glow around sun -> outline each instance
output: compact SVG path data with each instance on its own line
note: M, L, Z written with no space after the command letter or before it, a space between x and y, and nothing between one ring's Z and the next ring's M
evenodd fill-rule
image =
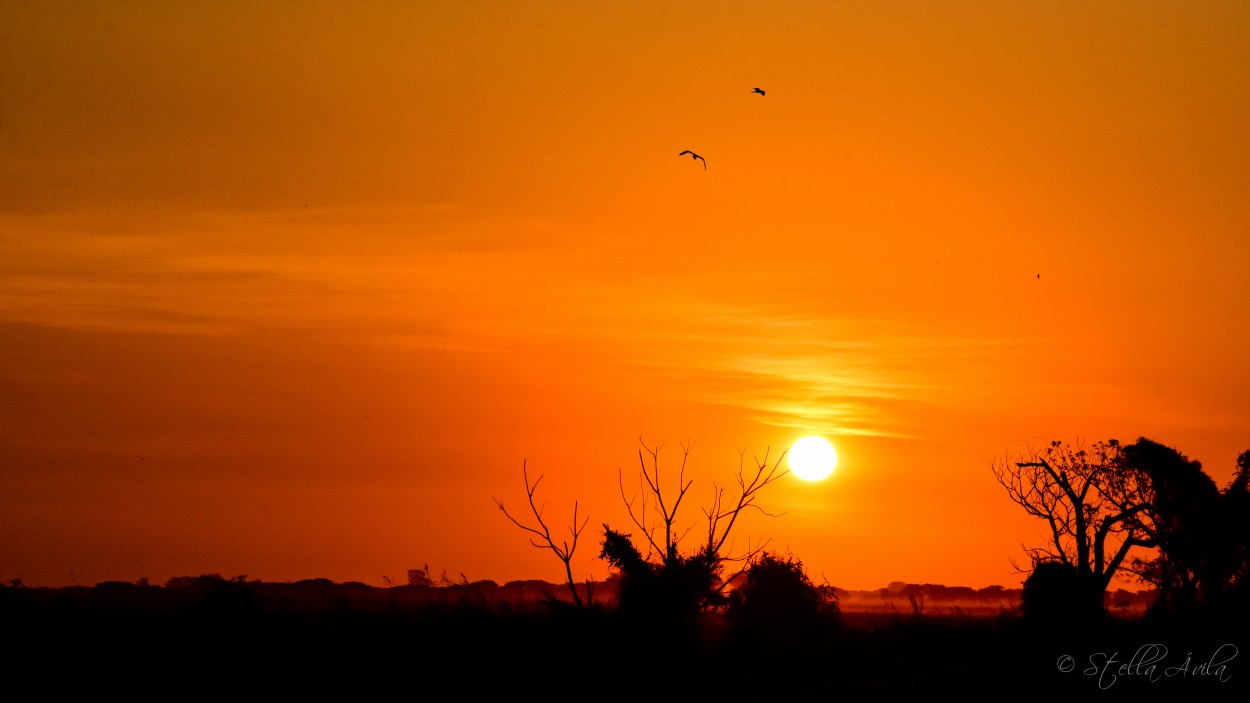
M800 478L807 481L818 481L828 477L833 473L837 463L837 456L836 451L830 442L821 437L815 436L808 436L800 439L793 444L788 454L788 461L791 471Z

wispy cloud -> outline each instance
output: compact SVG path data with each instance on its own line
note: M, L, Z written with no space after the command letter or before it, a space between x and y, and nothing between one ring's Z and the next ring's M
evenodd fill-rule
M289 329L361 343L474 352L545 370L578 362L598 373L592 382L640 397L721 404L768 425L841 435L910 436L922 431L900 412L906 408L937 401L944 382L968 392L991 382L998 351L1027 341L953 334L902 319L864 317L826 304L818 313L788 286L785 271L764 270L730 255L683 272L649 272L646 252L604 253L604 240L540 221L503 218L455 207L432 205L385 210L184 214L163 219L160 214L10 218L3 244L10 253L0 263L0 320L80 329L173 334L240 334L255 329Z

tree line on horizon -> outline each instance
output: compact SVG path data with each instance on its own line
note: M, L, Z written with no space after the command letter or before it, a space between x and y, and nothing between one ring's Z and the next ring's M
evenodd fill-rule
M640 623L690 627L704 614L717 611L740 621L839 622L841 600L853 594L860 606L869 593L887 602L907 598L918 614L926 601L1018 600L1026 617L1054 622L1095 621L1111 610L1138 610L1147 598L1153 613L1167 616L1250 614L1250 450L1240 454L1232 480L1221 489L1196 461L1167 446L1142 437L1128 446L1112 440L1081 447L1056 442L991 461L992 472L1011 500L1046 526L1049 540L1026 550L1028 575L1020 589L894 583L880 590L851 592L811 580L798 556L769 550L767 539L731 554L727 545L740 516L749 509L768 514L758 503L762 490L786 474L777 462L741 456L734 486L715 486L711 504L700 508L704 519L691 525L686 498L693 482L685 474L691 447L683 445L680 464L670 475L660 464L660 447L644 445L639 452L638 488L628 492L623 471L619 477L620 492L633 527L630 533L604 523L599 556L613 567L608 581L575 580L570 563L588 522L576 508L567 539L556 540L535 497L542 477L532 481L522 467L532 521L519 520L496 498L498 509L530 535L532 545L552 552L566 566L563 597L546 581L518 581L500 585L490 580L434 578L428 566L408 572L407 586L498 602L518 595L521 601L542 601L557 607L610 609ZM257 581L209 575L170 578L164 588L239 600ZM308 579L261 591L311 598L309 594L374 589L363 583ZM105 582L95 587L98 592L149 591L146 578L137 583ZM1138 594L1109 588L1117 574L1135 577L1147 590ZM24 585L16 578L0 589L12 595Z

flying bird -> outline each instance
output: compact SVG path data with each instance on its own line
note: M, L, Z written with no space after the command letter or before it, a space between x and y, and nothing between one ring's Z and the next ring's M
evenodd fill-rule
M699 160L703 161L703 166L706 171L707 163L705 159L701 156L689 150L685 150L681 152L680 151L679 156L683 156L688 154L691 155L692 159Z
M765 91L757 87L753 89L752 93L757 93L763 96L765 95Z

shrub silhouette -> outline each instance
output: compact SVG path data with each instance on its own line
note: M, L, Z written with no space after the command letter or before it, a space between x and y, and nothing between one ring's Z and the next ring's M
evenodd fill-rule
M1023 585L1021 596L1021 606L1026 618L1041 623L1069 622L1096 618L1103 613L1102 608L1092 604L1088 596L1090 589L1086 577L1074 566L1055 560L1038 562Z
M674 552L662 562L647 561L633 544L629 535L612 530L605 524L601 555L620 575L617 597L617 611L628 618L677 625L692 625L705 607L723 604L724 599L719 590L719 558L703 551L687 557Z
M827 631L841 622L840 608L831 588L821 589L812 583L799 559L789 554L783 556L766 551L756 557L748 567L743 585L730 596L726 617L737 635L756 641L764 641L775 646L782 643L797 644L822 631Z
M764 550L767 542L759 543L740 556L729 556L730 536L742 513L754 509L771 516L756 503L763 489L789 472L779 469L785 452L770 467L766 451L763 460L753 456L753 469L746 466L745 453L740 451L735 493L714 483L712 503L702 510L706 521L698 547L684 554L678 545L693 528L679 528L679 512L693 481L686 478L686 467L692 445L684 444L675 483L662 483L659 457L660 445L650 446L640 440L642 447L638 452L640 468L639 492L632 497L626 495L623 473L618 476L622 499L648 553L644 556L631 540L631 535L610 528L605 522L601 556L620 573L617 607L625 615L664 626L693 624L704 610L721 607L727 602L726 587L742 570L725 578L725 562L749 563Z

